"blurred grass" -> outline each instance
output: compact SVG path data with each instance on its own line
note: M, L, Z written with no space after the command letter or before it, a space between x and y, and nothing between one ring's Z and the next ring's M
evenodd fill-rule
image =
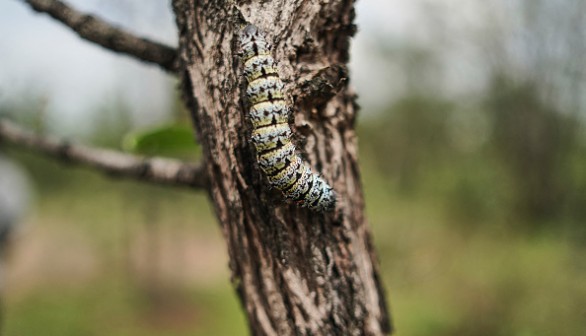
M241 335L247 332L244 319L230 284L225 248L206 197L196 192L163 188L107 178L85 170L65 167L58 163L11 151L12 155L25 162L38 186L37 208L27 221L27 229L20 239L9 264L8 290L6 296L4 335ZM372 228L393 315L399 335L577 335L586 328L586 265L583 246L560 230L541 231L531 234L519 229L506 214L494 214L498 206L485 205L484 215L462 213L444 198L453 194L454 176L475 180L473 186L487 189L494 177L465 159L457 172L447 173L454 165L424 173L418 180L440 182L419 187L428 190L405 194L374 162L365 143L362 161L368 217ZM458 203L468 198L464 195L454 198ZM551 225L564 226L560 221Z
M178 291L171 289L162 290L160 299L145 299L144 292L126 283L116 282L106 279L96 279L82 288L57 287L38 289L7 310L5 335L151 335L239 335L245 332L243 318L231 292L223 288ZM229 324L222 321L231 321Z

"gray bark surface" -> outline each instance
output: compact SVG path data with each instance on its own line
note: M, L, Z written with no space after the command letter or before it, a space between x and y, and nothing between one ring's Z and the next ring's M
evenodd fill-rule
M233 284L243 305L252 335L383 335L391 332L391 324L378 271L378 265L364 213L364 203L358 163L355 123L357 108L354 95L347 85L345 66L348 61L350 37L355 34L353 0L314 1L256 1L174 0L173 6L180 35L178 72L181 78L183 95L190 109L199 140L203 148L211 198L228 246ZM337 192L339 200L335 213L318 213L284 202L278 192L272 190L256 164L254 147L249 143L250 127L242 97L243 79L237 53L238 31L247 23L255 24L264 31L273 46L273 55L279 64L279 73L285 84L293 111L292 126L297 135L297 145L314 170L320 172Z

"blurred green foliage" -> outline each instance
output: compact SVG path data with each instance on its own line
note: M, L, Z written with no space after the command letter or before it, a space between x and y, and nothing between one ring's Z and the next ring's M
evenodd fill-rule
M388 286L399 335L577 335L586 329L586 263L581 256L585 253L584 219L581 214L568 209L584 209L586 204L581 196L586 193L583 182L586 170L573 167L586 164L583 146L570 133L578 121L569 122L563 114L542 116L549 119L540 127L557 129L565 135L540 132L538 138L549 145L534 149L535 166L522 161L527 149L519 149L530 137L522 132L534 132L527 123L500 125L497 131L493 127L503 122L500 118L514 118L515 110L478 105L475 110L439 99L427 97L407 97L392 106L382 117L364 121L360 126L361 156L367 208ZM541 207L521 207L543 197L550 199L549 188L539 189L545 182L563 190L564 200L557 206L550 205L546 216ZM535 97L520 89L511 94L530 105ZM501 141L504 132L517 139L509 141ZM462 120L462 113L466 113L469 120ZM555 163L538 161L559 160Z
M179 124L167 125L150 128L137 132L128 133L124 138L122 148L127 151L145 155L157 155L197 159L196 155L200 154L201 151L195 140L193 129L187 125Z

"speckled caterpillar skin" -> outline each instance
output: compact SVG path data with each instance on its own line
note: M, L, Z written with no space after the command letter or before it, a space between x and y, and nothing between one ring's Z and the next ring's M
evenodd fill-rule
M295 147L291 140L291 130L288 123L288 117L289 109L286 103L283 89L284 85L278 75L276 64L270 53L270 47L264 36L255 25L248 25L240 32L240 53L244 76L248 82L246 94L250 106L249 117L253 126L252 135L252 142L256 148L259 165L273 187L278 189L288 198L296 201L303 206L318 211L328 211L334 209L336 201L336 195L332 188L318 175L312 172L310 167L296 152Z

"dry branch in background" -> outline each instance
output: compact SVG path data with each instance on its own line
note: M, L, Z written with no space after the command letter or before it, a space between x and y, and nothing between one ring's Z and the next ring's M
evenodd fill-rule
M149 158L127 154L120 151L89 147L34 134L21 128L10 122L0 120L0 141L4 141L42 153L50 157L57 158L69 163L80 164L116 176L146 181L158 184L180 186L203 189L207 188L207 180L205 172L199 164L192 164L173 159L153 157Z
M27 3L36 11L47 14L69 27L81 37L85 39L93 42L107 49L132 56L146 62L153 63L158 65L167 71L172 72L176 72L176 49L165 45L145 38L141 38L114 26L94 16L82 13L62 2L58 0L23 0Z

